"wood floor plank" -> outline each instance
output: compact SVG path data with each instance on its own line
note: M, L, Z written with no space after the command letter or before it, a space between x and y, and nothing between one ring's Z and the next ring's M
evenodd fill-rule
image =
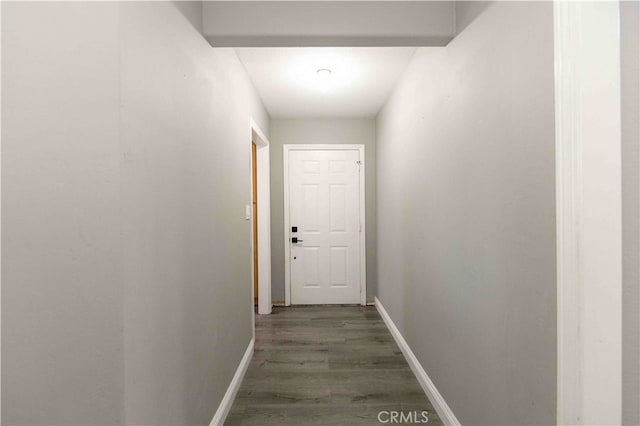
M274 308L272 315L256 317L256 335L254 355L225 424L229 426L267 425L377 425L380 411L400 411L420 416L423 411L427 411L430 425L442 424L375 308L355 306L305 306L300 307Z

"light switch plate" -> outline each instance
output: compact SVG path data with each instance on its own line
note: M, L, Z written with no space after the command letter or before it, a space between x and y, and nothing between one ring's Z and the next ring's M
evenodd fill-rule
M247 220L247 221L251 219L251 206L249 205L245 205L245 220Z

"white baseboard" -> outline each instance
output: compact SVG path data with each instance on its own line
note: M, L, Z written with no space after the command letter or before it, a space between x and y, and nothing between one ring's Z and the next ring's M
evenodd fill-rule
M252 357L254 349L254 338L252 338L240 363L224 396L209 426L222 426L232 406Z
M456 426L461 424L456 417L423 368L384 308L380 301L376 296L375 301L376 307L381 316L395 340L405 357L409 365L428 398L434 407L442 422L446 425Z

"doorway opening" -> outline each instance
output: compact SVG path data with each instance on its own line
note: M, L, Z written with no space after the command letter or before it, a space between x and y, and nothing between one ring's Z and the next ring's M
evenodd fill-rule
M252 223L251 230L251 242L252 258L251 262L252 280L252 296L253 310L259 314L270 314L272 305L271 296L271 249L270 226L270 160L269 141L255 121L251 118L250 126L251 186L251 202L250 215Z
M257 211L258 207L257 186L257 148L255 142L252 141L251 147L252 175L252 212L251 216L252 220L253 244L253 289L254 309L257 310L258 304L258 284L259 280L258 271L259 271L258 264L258 230Z

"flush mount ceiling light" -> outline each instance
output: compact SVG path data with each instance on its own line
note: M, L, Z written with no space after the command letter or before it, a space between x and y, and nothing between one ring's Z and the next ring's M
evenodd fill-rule
M292 48L289 60L284 64L286 77L291 85L302 91L300 93L308 92L325 96L338 96L358 81L361 75L361 65L349 50L323 47L321 48Z

